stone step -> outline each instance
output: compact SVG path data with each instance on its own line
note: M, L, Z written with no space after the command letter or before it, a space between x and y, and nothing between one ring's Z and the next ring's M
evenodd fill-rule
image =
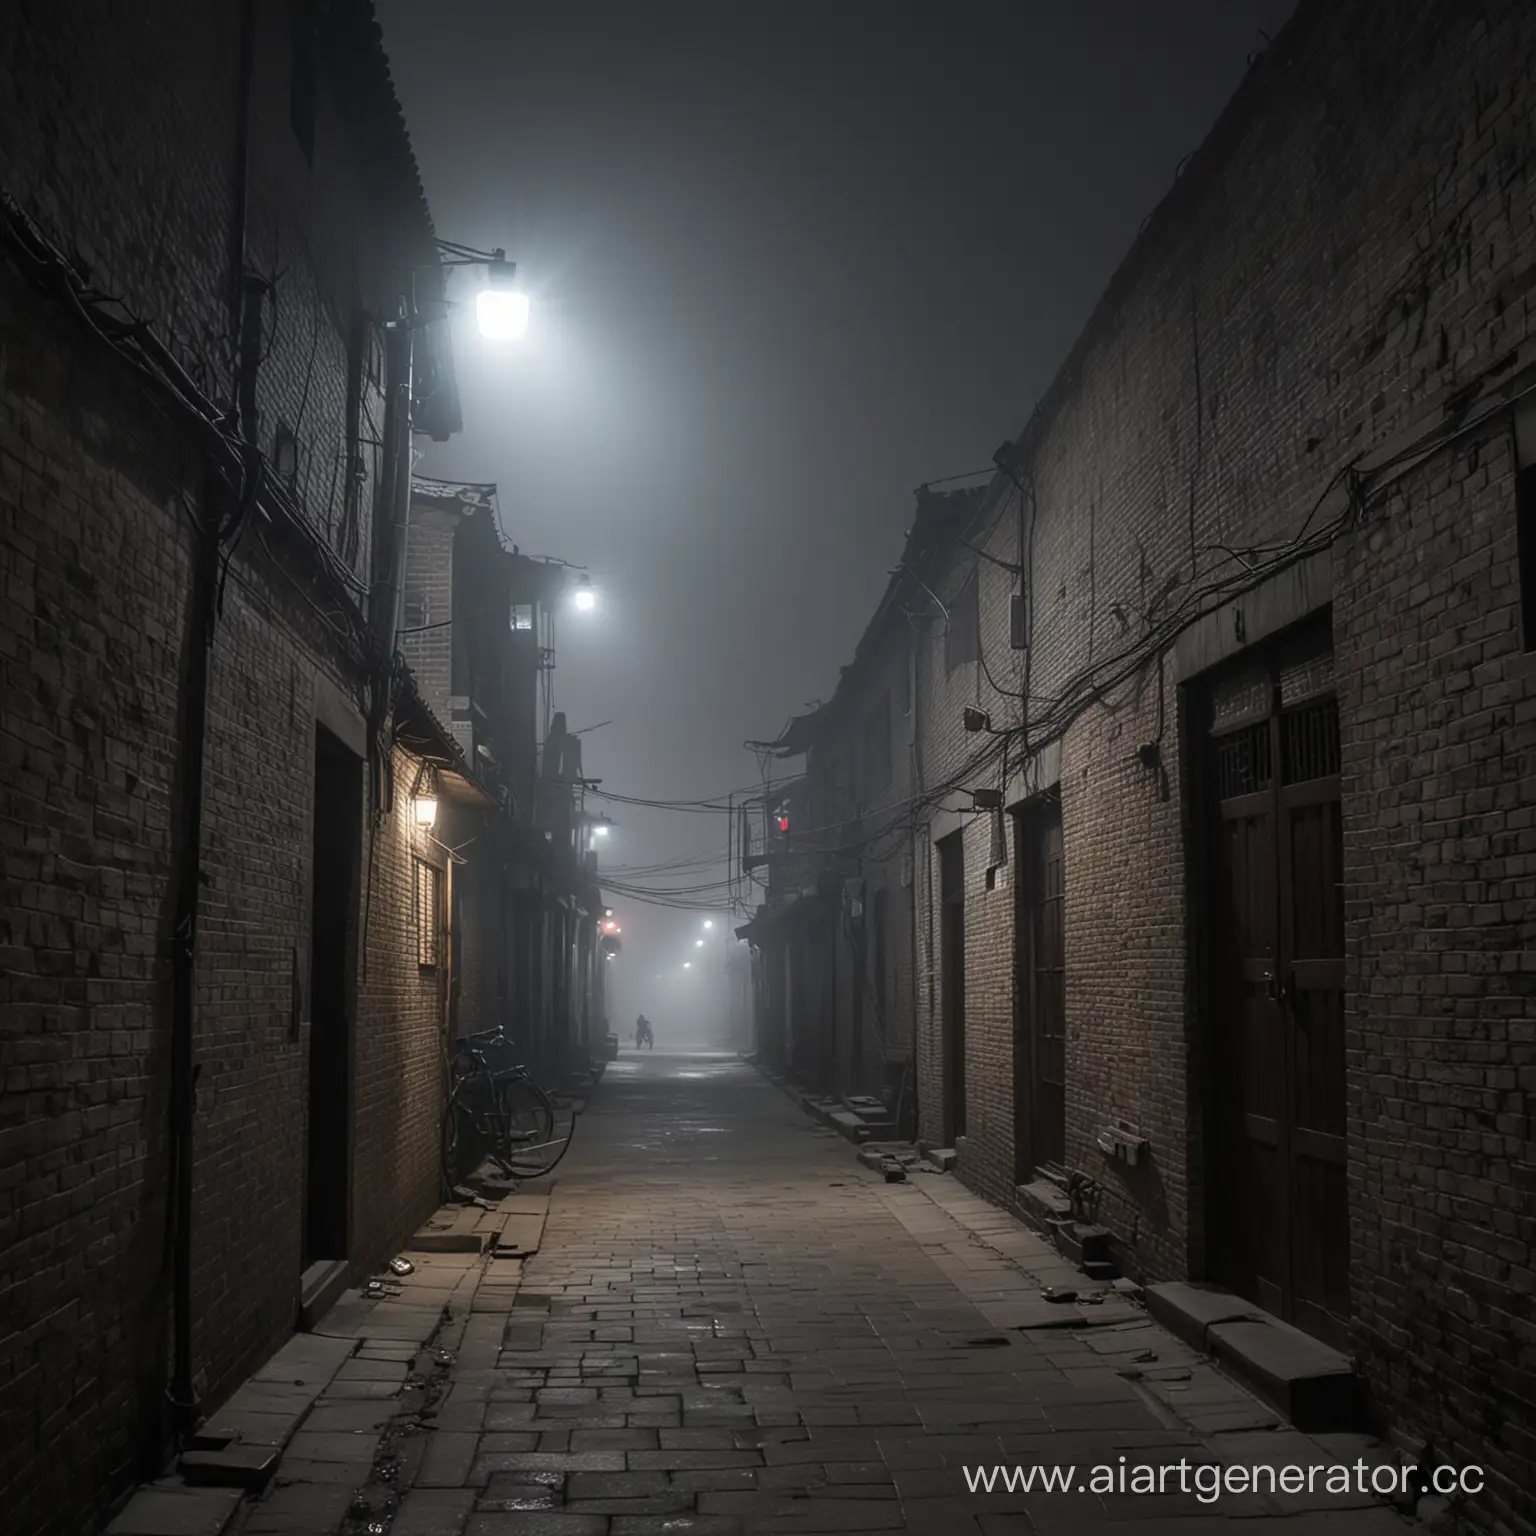
M492 1234L482 1231L458 1232L438 1229L419 1232L411 1240L405 1251L416 1253L481 1253L491 1243Z
M1017 1187L1015 1191L1016 1202L1021 1214L1040 1230L1046 1231L1051 1220L1071 1220L1071 1204L1062 1190L1054 1183L1046 1179L1037 1179Z
M140 1489L107 1528L105 1536L221 1536L239 1508L243 1495L239 1488L194 1488L167 1480Z
M1219 1286L1172 1281L1147 1287L1143 1295L1150 1314L1184 1341L1209 1354L1296 1427L1307 1432L1338 1432L1361 1428L1361 1390L1350 1358Z
M952 1170L956 1161L956 1151L952 1148L925 1148L924 1153L924 1159L931 1165L946 1173Z
M1059 1250L1076 1264L1083 1265L1093 1262L1113 1262L1112 1235L1109 1230L1100 1226L1069 1221L1053 1224L1053 1233Z
M348 1287L348 1265L345 1260L320 1260L308 1267L301 1276L299 1327L301 1331L313 1331Z
M245 1489L259 1491L269 1482L278 1464L280 1451L273 1446L232 1444L220 1449L189 1450L180 1457L179 1471L189 1486Z

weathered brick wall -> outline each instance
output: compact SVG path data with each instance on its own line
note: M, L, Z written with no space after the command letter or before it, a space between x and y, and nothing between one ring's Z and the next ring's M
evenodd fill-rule
M1514 352L1532 341L1535 125L1523 97L1536 66L1536 13L1514 3L1471 9L1425 0L1401 7L1309 4L1261 63L1140 239L1024 438L1023 497L1002 495L969 537L1002 561L1018 559L1022 500L1033 619L1028 675L1007 641L1009 573L981 564L981 626L988 665L947 669L941 638L920 644L918 701L923 786L960 773L979 744L958 729L963 704L979 700L999 727L1020 724L1027 690L1037 731L1047 702L1095 664L1108 688L1064 724L1059 775L1065 843L1067 964L1067 1161L1105 1183L1103 1211L1128 1265L1156 1279L1203 1270L1203 1187L1186 899L1188 776L1179 738L1184 695L1146 640L1166 614L1241 565L1229 551L1295 539L1338 470L1403 433L1455 422L1455 398L1518 373ZM1375 1404L1399 1433L1429 1435L1442 1455L1491 1469L1482 1514L1532 1528L1531 1284L1536 1237L1529 1218L1532 1090L1529 758L1536 708L1518 634L1508 420L1430 456L1333 549L1333 622L1345 752L1353 1333ZM1012 936L1017 869L986 885L991 829L954 794L933 811L917 864L919 1069L924 1134L937 1136L944 1083L940 1049L936 838L963 829L967 888L967 1179L1001 1200L1013 1180ZM1150 1139L1151 1165L1125 1174L1097 1151L1096 1131L1123 1115ZM947 604L977 561L963 550L925 577ZM1010 801L1041 786L1011 775ZM1155 742L1161 773L1136 757ZM999 782L994 763L969 782Z
M1354 1333L1372 1386L1404 1432L1426 1436L1445 1460L1488 1468L1487 1508L1522 1530L1536 1525L1536 1419L1529 1402L1536 1361L1530 1308L1536 1287L1536 1148L1530 1109L1536 1088L1536 1027L1531 1023L1536 962L1531 870L1536 841L1530 756L1536 743L1536 673L1520 650L1512 452L1507 421L1495 421L1412 474L1339 553L1334 629L1343 729L1350 1140Z
M170 839L191 507L201 487L198 452L147 404L143 385L17 279L8 261L0 265L0 314L7 365L0 386L0 556L6 576L3 847L5 1198L0 1207L0 1283L11 1323L0 1351L0 1402L9 1430L0 1475L10 1530L86 1530L157 1445L165 1379ZM295 993L308 983L310 825L317 675L357 697L359 681L314 594L277 570L260 520L248 524L228 573L209 689L204 914L198 963L194 1346L200 1386L210 1407L292 1327L300 1259L307 1036L295 1027ZM218 402L229 399L230 214L233 200L238 6L158 3L105 22L99 7L22 3L0 38L0 181L50 236L158 330ZM290 492L356 575L369 570L368 512L376 466L367 452L349 498L346 449L347 339L360 302L379 309L379 293L355 291L356 256L379 242L376 182L365 193L333 101L322 87L314 176L293 177L284 8L260 7L250 260L275 279L259 393L259 445L271 454L280 418L298 439ZM392 995L371 981L358 1015L354 1258L361 1269L393 1249L436 1196L438 1000L428 980L407 972ZM380 833L370 911L380 952L400 942L414 961L413 907L396 816ZM378 390L365 385L363 436L380 436ZM363 283L388 286L364 261Z
M167 1179L168 1033L165 955L176 713L175 679L188 561L186 531L176 512L178 445L161 420L140 409L134 385L90 356L58 347L33 298L0 267L0 318L7 369L0 393L0 565L6 582L0 629L5 669L0 788L0 927L4 1117L0 1124L0 1287L6 1324L0 1350L0 1415L9 1428L0 1452L0 1492L12 1530L39 1531L56 1512L90 1518L110 1489L133 1476L145 1426L158 1418L166 1371L158 1334Z
M170 340L210 393L226 397L230 381L229 232L233 210L238 56L238 6L183 0L149 0L119 25L105 25L100 7L89 0L16 0L0 38L0 73L9 106L0 119L0 154L5 186L97 280Z
M444 972L419 967L413 882L415 858L445 870L446 856L414 828L408 791L417 761L397 748L393 757L397 797L374 837L370 890L365 880L364 900L372 904L360 987L354 1087L356 1128L353 1146L353 1268L359 1275L388 1256L438 1203L439 1153L444 1081Z
M407 557L400 652L410 666L424 701L442 723L451 722L454 599L453 584L453 548L460 517L417 499L413 504L407 538Z

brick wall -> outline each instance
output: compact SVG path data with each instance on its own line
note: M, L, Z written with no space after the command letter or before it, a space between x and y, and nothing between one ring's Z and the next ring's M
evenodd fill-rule
M453 549L460 517L416 498L413 503L409 528L400 652L410 666L424 700L440 721L448 722L452 719L454 619Z
M0 401L0 553L7 588L0 619L5 667L0 881L3 897L4 1117L0 1137L5 1194L0 1209L0 1283L5 1321L0 1397L9 1431L0 1454L0 1487L15 1530L41 1530L50 1510L98 1510L105 1491L131 1477L163 1392L162 1311L168 1098L165 939L176 711L175 676L189 551L175 511L177 446L162 424L140 409L123 378L52 346L31 298L0 272L0 317L8 366Z
M1489 1467L1489 1508L1523 1531L1536 1523L1531 1492L1536 1426L1529 1399L1536 1361L1530 1311L1536 1267L1535 1162L1531 1108L1536 1085L1536 1030L1530 1020L1536 973L1531 756L1536 720L1530 659L1520 653L1512 452L1507 421L1498 420L1409 478L1340 554L1334 638L1344 716L1345 858L1350 1029L1350 1176L1354 1329L1372 1385L1406 1431L1428 1437L1441 1457Z
M1253 641L1287 579L1223 602L1260 549L1333 524L1347 506L1339 472L1361 460L1368 500L1324 550L1311 595L1290 617L1330 604L1343 749L1352 1341L1376 1411L1393 1432L1490 1471L1478 1518L1535 1529L1531 1216L1532 971L1530 753L1536 741L1535 673L1520 650L1509 412L1439 447L1431 440L1532 375L1536 127L1522 100L1536 63L1536 14L1515 3L1472 9L1426 0L1385 10L1361 1L1303 5L1152 218L1019 442L1018 485L1001 475L967 539L1029 570L1030 646L1009 647L1010 574L957 546L925 561L922 577L948 607L979 564L982 664L946 665L941 607L912 589L936 636L919 644L916 700L925 825L915 861L917 1058L923 1134L939 1135L945 1084L940 1035L936 840L959 830L965 840L968 1132L961 1175L994 1199L1008 1200L1015 1175L1012 978L1017 869L999 869L988 889L992 828L935 787L1003 784L1010 805L1054 784L1061 798L1066 866L1067 1162L1104 1184L1102 1212L1127 1267L1154 1279L1203 1273L1207 1262L1197 986L1190 940L1191 774L1184 747L1190 691L1213 661ZM1023 726L1028 692L1036 762L1008 771L959 725L963 705L979 701L999 729ZM1097 1131L1122 1116L1149 1138L1151 1163L1128 1171L1098 1152ZM1047 705L1087 675L1099 685L1049 731ZM1213 612L1194 648L1173 641L1180 609ZM1428 442L1424 457L1380 468L1411 441Z
M186 637L190 517L202 484L199 451L151 405L143 383L21 281L0 259L0 569L5 573L2 873L4 1202L0 1202L0 1404L8 1430L0 1473L8 1530L88 1530L137 1473L157 1467L166 1376L170 883L179 679ZM362 681L332 607L253 516L229 565L212 663L207 734L204 903L197 971L194 1365L209 1408L293 1327L301 1251L308 1042L304 1027L317 690L358 700ZM96 6L22 2L0 38L0 81L10 106L0 127L4 188L91 277L150 322L216 400L227 400L237 4L151 3L109 24ZM296 178L287 109L287 27L282 7L260 7L250 261L275 279L259 393L259 444L272 454L280 419L297 443L286 490L355 578L368 571L373 456L348 454L348 342L362 306L378 311L388 278L357 254L399 248L384 192L378 152L362 175L336 100L322 87L314 167ZM405 801L372 839L369 963L355 1022L353 1260L358 1273L394 1249L435 1200L440 1006L435 980L416 970ZM365 363L361 435L377 438L382 413Z
M361 1275L391 1254L438 1203L440 1130L444 1087L445 970L425 970L418 964L413 865L417 858L446 872L446 855L414 827L407 789L418 765L413 757L396 748L393 766L399 794L374 838L371 889L365 889L364 900L372 903L364 968L360 981L355 1076L355 1134L353 1146L353 1271Z

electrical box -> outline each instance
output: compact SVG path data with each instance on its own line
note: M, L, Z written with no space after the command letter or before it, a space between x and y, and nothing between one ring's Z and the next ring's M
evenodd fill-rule
M1028 648L1028 623L1027 594L1021 590L1011 594L1009 611L1010 625L1010 647L1015 650L1023 650Z

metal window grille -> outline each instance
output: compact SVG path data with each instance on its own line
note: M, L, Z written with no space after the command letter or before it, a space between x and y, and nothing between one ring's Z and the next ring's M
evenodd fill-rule
M1336 703L1331 698L1284 715L1281 722L1283 769L1283 782L1289 784L1301 783L1334 775L1340 772L1340 738Z
M1219 799L1227 799L1256 792L1269 787L1272 777L1270 743L1268 722L1261 722L1218 739L1216 743L1216 761Z

